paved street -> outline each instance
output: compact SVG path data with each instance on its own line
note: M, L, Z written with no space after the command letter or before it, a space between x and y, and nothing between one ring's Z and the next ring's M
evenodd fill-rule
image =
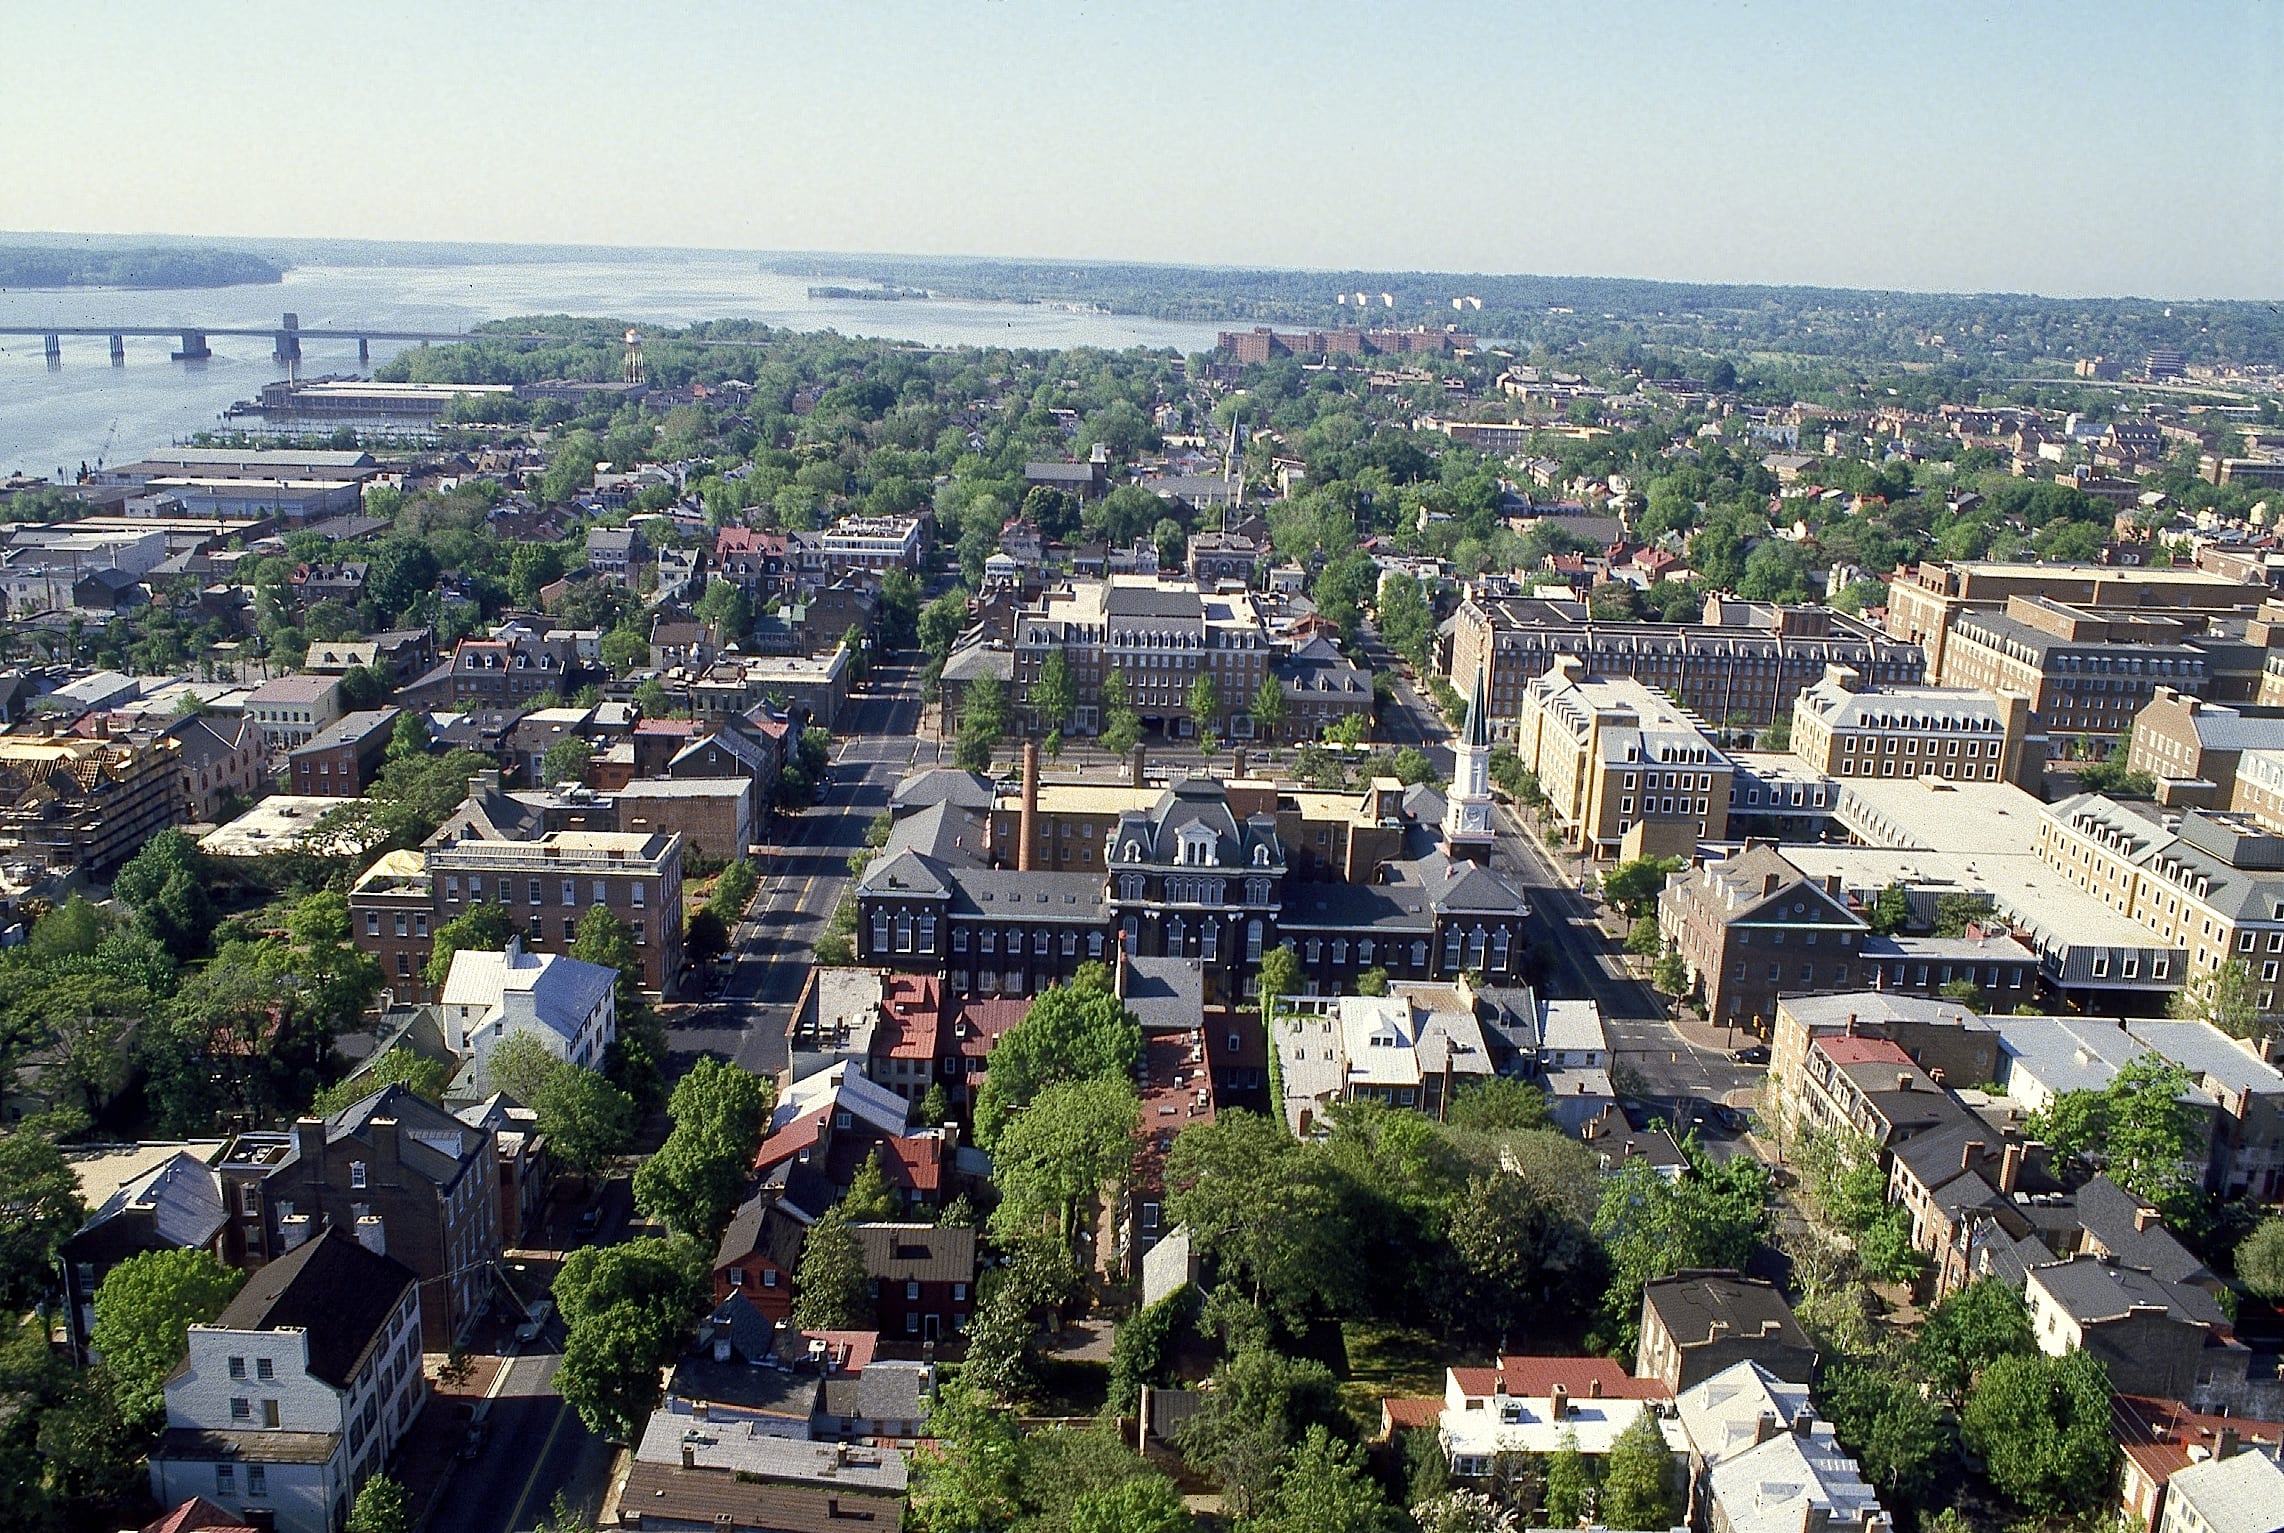
M918 668L908 665L875 665L869 691L853 696L838 725L831 772L819 804L799 815L773 820L775 839L761 865L762 881L752 907L732 937L736 963L723 997L682 1013L670 1033L675 1055L712 1054L762 1074L773 1075L786 1066L786 1027L807 975L813 946L849 882L848 858L862 847L868 824L887 807L895 784L926 751L922 764L934 764L934 742L921 742ZM675 1073L688 1062L677 1058Z

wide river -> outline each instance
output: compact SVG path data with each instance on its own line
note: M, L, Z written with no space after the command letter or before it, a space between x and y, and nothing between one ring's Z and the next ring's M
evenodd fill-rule
M831 277L808 279L765 273L749 257L694 254L606 260L426 266L313 266L292 268L282 283L186 291L0 290L0 325L275 325L290 310L309 328L366 326L444 332L495 319L538 314L604 316L657 326L736 317L802 330L828 330L939 345L1174 347L1190 353L1213 345L1213 327L1038 306L937 301L811 301L808 285L860 285ZM0 336L0 470L70 478L83 463L127 461L221 423L221 412L283 375L266 338L213 336L211 361L191 364L168 359L180 343L172 337L127 338L124 366L111 366L105 336L65 337L60 367L49 366L39 336ZM306 375L360 372L354 343L304 342ZM396 343L374 342L372 366L403 349Z

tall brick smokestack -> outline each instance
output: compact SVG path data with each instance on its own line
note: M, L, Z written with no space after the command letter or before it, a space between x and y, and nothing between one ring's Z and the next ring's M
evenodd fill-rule
M1022 747L1022 778L1020 815L1018 831L1017 871L1028 872L1035 870L1039 779L1039 748L1036 742L1027 740Z

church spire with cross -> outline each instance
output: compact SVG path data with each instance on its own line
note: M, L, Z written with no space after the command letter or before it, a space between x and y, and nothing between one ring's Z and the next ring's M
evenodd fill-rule
M1444 849L1450 856L1488 864L1495 837L1489 779L1490 724L1487 694L1487 667L1477 667L1457 752L1454 777L1447 800L1443 826Z

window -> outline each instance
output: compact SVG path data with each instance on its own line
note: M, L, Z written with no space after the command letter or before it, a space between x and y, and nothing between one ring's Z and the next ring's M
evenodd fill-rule
M646 886L643 882L635 881L630 886L631 905L635 908L643 908L646 902Z
M247 1494L252 1497L263 1497L267 1495L266 1478L266 1466L258 1464L248 1465L247 1476Z
M728 1273L729 1284L733 1287L743 1287L746 1275L743 1269L732 1267Z
M538 878L527 879L527 892L529 905L538 906L543 903L543 881Z
M951 937L951 948L954 953L963 954L968 951L968 931L964 928L955 928Z
M920 1327L920 1316L915 1312L905 1314L905 1331L910 1334L917 1334Z
M281 1425L280 1401L274 1398L265 1398L262 1402L262 1425L273 1430Z
M576 880L567 878L561 881L561 904L567 907L577 905Z
M259 1214L258 1188L256 1184L250 1182L239 1185L241 1214L247 1217L253 1217Z
M257 1380L268 1381L274 1379L274 1368L272 1359L265 1356L256 1359L255 1368Z
M349 1169L349 1184L352 1189L365 1189L367 1185L367 1167L364 1161L351 1161Z
M765 1269L762 1275L763 1279L762 1287L774 1289L779 1286L780 1276L779 1272L774 1269Z
M592 882L592 903L597 904L607 903L607 884L605 880L597 879Z
M215 1485L217 1495L230 1498L236 1494L235 1477L235 1465L222 1463L214 1466Z
M230 1416L233 1421L250 1421L252 1417L251 1400L246 1397L232 1397L230 1401Z
M366 931L368 936L378 936L380 932L380 917L377 911L367 911L365 917Z
M920 1284L916 1281L908 1280L905 1285L905 1297L907 1301L917 1301L920 1296Z
M228 1360L228 1376L234 1380L242 1380L246 1378L246 1359L241 1356L230 1356Z

